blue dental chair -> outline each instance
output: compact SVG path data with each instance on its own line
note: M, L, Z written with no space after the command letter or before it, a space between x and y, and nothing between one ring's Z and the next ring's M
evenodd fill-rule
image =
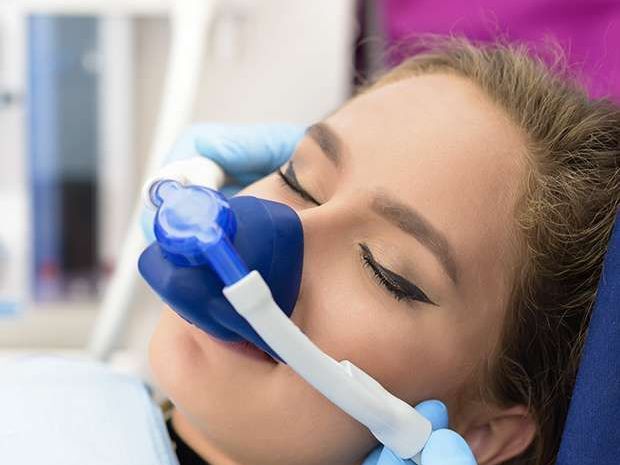
M620 463L620 429L618 425L618 415L620 411L620 216L618 216L605 259L603 273L599 283L598 295L581 361L559 453L556 465L615 465Z

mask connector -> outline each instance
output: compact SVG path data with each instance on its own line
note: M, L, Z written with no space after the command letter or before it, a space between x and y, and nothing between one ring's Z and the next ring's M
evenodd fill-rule
M200 186L185 186L173 180L160 180L152 185L149 192L150 200L157 210L154 226L155 237L169 260L180 266L196 266L209 265L216 273L225 285L232 285L248 274L249 270L232 245L237 229L236 219L227 201L219 192Z

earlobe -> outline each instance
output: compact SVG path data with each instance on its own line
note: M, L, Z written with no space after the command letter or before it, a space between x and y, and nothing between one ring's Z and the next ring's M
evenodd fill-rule
M498 465L523 453L532 442L536 433L536 424L530 412L523 406L519 405L506 409L498 409L493 412L488 412L485 419L479 418L477 422L466 427L463 436L472 450L479 465Z

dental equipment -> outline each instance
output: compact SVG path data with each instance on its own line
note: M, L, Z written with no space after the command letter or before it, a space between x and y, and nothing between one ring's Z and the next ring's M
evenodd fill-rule
M157 241L149 246L140 257L139 268L143 277L168 305L186 320L217 338L229 341L246 340L278 360L282 361L342 410L366 426L379 441L404 459L411 459L419 463L419 455L431 434L431 423L410 405L391 394L369 375L348 360L338 362L321 351L290 319L298 295L303 258L303 231L300 219L292 209L282 204L247 196L234 197L228 201L216 191L196 185L185 186L169 167L170 179L157 178L147 184L144 191L149 204L156 209L154 228Z

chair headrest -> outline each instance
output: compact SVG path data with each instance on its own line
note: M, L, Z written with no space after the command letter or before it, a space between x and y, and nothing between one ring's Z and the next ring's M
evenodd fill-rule
M602 276L600 280L596 303L593 312L564 431L556 465L616 465L620 458L620 430L618 426L620 406L620 216L616 222L605 259Z

